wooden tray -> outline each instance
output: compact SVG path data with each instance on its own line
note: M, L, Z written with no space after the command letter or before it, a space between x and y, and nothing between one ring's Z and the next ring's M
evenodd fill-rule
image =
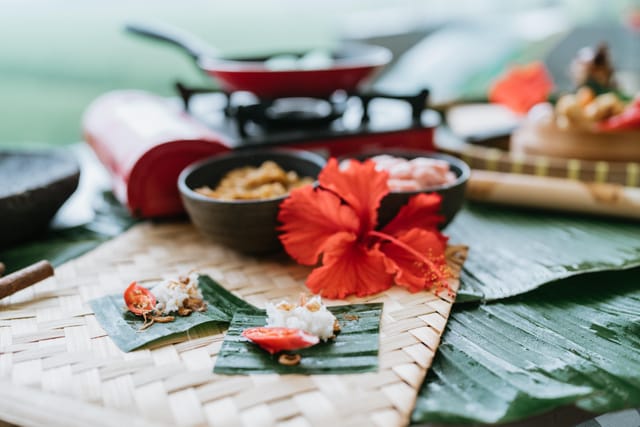
M214 326L162 347L122 353L99 326L87 302L94 297L120 292L132 279L145 280L183 274L193 268L208 274L224 286L256 306L263 306L266 301L296 295L301 291L309 269L294 264L284 256L261 259L247 257L202 239L189 224L145 224L139 225L93 251L58 268L55 276L0 302L0 419L21 425L74 426L193 425L264 426L363 425L396 426L407 425L417 392L432 361L452 305L452 299L429 292L411 294L398 287L368 299L351 299L348 303L359 301L384 302L380 349L380 370L375 373L343 375L285 375L226 376L213 374L212 369L225 332ZM447 257L456 278L466 255L465 247L449 247ZM455 277L450 284L454 291L459 287Z

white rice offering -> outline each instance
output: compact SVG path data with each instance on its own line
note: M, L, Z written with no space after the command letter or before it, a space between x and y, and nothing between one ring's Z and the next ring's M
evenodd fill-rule
M190 299L202 300L203 296L198 286L198 273L192 273L187 276L178 280L166 280L152 288L152 292L157 301L156 306L156 310L164 314L176 312L180 309L185 307L185 303Z
M320 296L314 296L309 299L302 297L298 304L292 304L286 301L282 301L276 304L266 303L267 321L267 326L294 328L299 329L316 336L325 341L335 336L337 321L336 317L323 305Z

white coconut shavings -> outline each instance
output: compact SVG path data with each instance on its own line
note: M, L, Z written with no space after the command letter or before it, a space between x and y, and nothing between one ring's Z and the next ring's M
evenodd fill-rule
M176 312L184 306L184 302L190 298L203 299L202 293L198 287L198 273L192 273L184 280L166 280L153 287L152 292L157 299L156 310L164 314Z
M323 305L320 296L313 296L309 300L303 301L299 304L292 304L285 301L276 304L266 303L267 321L267 326L278 327L297 328L316 336L325 341L334 336L334 324L337 318Z

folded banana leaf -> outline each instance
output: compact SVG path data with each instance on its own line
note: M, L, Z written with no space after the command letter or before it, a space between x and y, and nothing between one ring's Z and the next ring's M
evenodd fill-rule
M537 291L502 302L472 307L465 305L458 306L450 318L437 357L420 391L412 419L414 423L435 422L478 422L491 423L518 420L573 402L582 409L599 413L640 405L640 268L622 271L595 273L563 280L542 288Z
M358 373L378 371L379 330L382 303L372 303L327 307L338 319L341 329L335 340L331 340L294 352L302 355L299 365L287 366L278 363L278 355L271 355L241 336L242 330L251 327L266 325L266 315L264 311L257 312L242 312L236 313L228 330L214 368L215 374L335 374Z
M221 323L228 324L237 310L253 311L257 309L231 293L207 276L201 275L198 281L198 285L207 304L207 310L203 312L194 312L187 316L176 316L174 321L167 323L155 323L144 331L140 330L144 322L142 317L134 315L126 309L122 294L107 296L90 301L91 306L100 325L119 348L126 352L133 350L148 344L158 344L159 339L164 343L169 341L178 342L187 338L186 331L201 325L211 323Z
M640 265L640 224L628 221L569 215L468 204L445 231L451 238L452 242L462 242L470 247L461 275L461 286L455 303L482 300L490 301L509 297L530 291L546 283L581 273L631 268Z

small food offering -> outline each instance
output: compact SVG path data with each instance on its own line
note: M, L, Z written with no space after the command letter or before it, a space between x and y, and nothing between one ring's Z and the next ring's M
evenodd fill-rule
M234 314L216 359L214 373L231 375L274 374L348 374L377 371L378 367L379 331L383 303L341 305L326 307L318 296L310 297L302 296L298 302L283 301L266 304L265 310L237 310Z
M309 299L302 294L297 304L293 304L287 301L282 301L276 304L268 303L266 307L267 318L265 327L256 327L245 329L241 335L253 342L271 354L302 349L318 344L321 340L325 342L330 339L334 339L341 328L337 319L322 302L320 296L314 296ZM282 357L283 364L293 364L294 359L299 363L300 358L293 358Z
M609 92L598 95L589 86L583 86L574 94L566 94L559 98L554 110L555 119L555 123L558 128L567 130L574 129L583 129L589 131L595 131L599 128L611 127L608 124L610 119L623 113L626 109L624 101L615 93ZM610 130L616 130L612 126Z
M301 295L299 302L296 304L292 304L286 301L282 301L276 304L266 304L267 320L267 326L272 327L283 327L300 329L315 336L324 341L335 337L336 333L339 332L339 324L336 318L327 308L322 302L321 297L317 295L307 299L305 295Z
M581 49L571 63L570 68L575 90L569 93L558 94L557 102L539 102L531 105L521 125L513 134L511 140L511 150L515 153L519 153L588 160L635 161L640 160L640 96L633 97L621 92L616 81L616 73L606 45L603 44L595 48L588 47ZM518 92L514 86L514 95Z
M213 190L207 185L194 190L205 196L222 200L248 200L267 199L286 195L294 188L313 183L313 179L309 177L301 177L294 171L286 171L273 161L265 161L259 167L249 166L238 168L228 172Z
M192 328L210 325L213 331L217 331L229 324L235 313L242 310L253 311L258 309L230 292L207 275L192 273L184 277L158 281L146 287L137 282L131 283L124 292L103 296L90 301L90 305L100 325L119 348L123 351L128 352L149 344L161 345L165 339L172 343L189 339L189 332ZM123 296L126 307L123 308Z
M206 303L204 302L202 293L198 286L198 275L192 272L190 275L182 277L177 280L166 280L157 285L153 289L153 294L157 297L156 311L166 314L177 313L183 316L189 315L194 311L206 311Z
M144 322L139 331L147 329L155 323L166 323L174 321L176 316L187 316L194 312L206 312L207 306L203 299L202 293L198 287L198 276L195 272L175 280L166 280L153 287L152 291L139 285L134 280L124 292L124 301L129 311L135 315L143 317Z
M376 170L388 171L389 175L388 185L391 191L420 191L439 186L450 184L456 182L456 176L450 169L449 163L444 160L425 157L418 157L409 160L401 157L397 157L389 155L378 155L371 158L376 164Z

